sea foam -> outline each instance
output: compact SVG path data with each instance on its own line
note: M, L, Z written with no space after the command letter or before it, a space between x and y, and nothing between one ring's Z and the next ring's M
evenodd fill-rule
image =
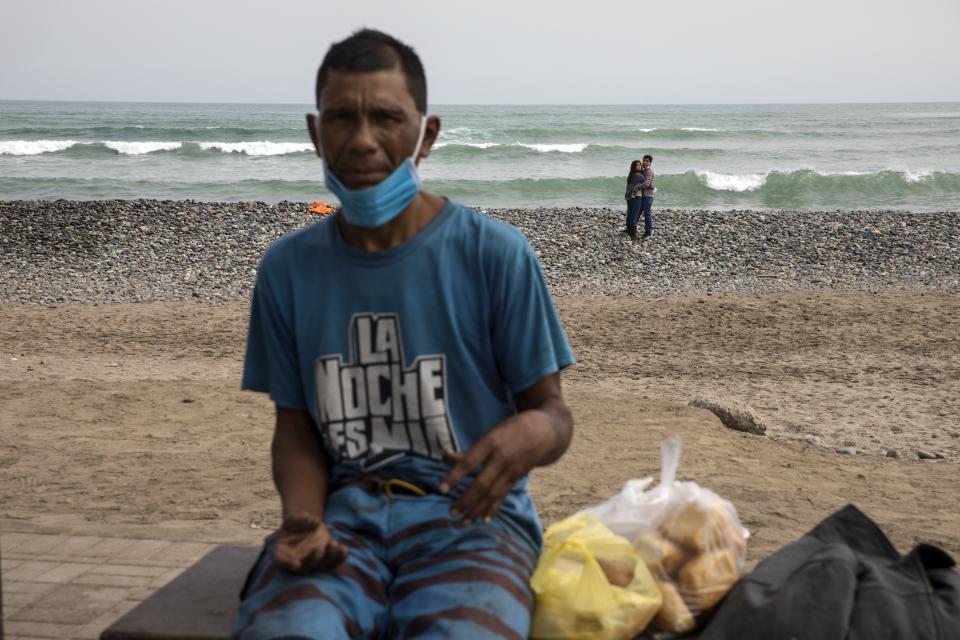
M121 154L137 155L150 153L157 151L166 151L175 150L181 148L182 143L178 142L145 141L141 142L119 141L104 141L104 146Z
M909 183L915 183L920 182L933 175L933 171L924 169L913 171L905 169L899 172L903 175L905 181Z
M499 143L484 143L462 142L438 142L433 145L432 149L437 149L449 146L464 146L481 149L486 149L494 147L505 146Z
M510 143L495 143L487 142L483 143L455 141L448 142L438 142L433 145L433 149L438 149L446 147L457 147L457 146L481 149L487 149L501 147L520 147L543 153L555 152L568 153L576 153L581 152L589 145L585 143L557 144L533 143L524 143L520 142Z
M439 137L442 138L458 135L468 135L474 132L470 127L456 127L446 130L441 130Z
M537 144L519 143L518 141L517 145L544 153L549 152L576 153L582 152L588 145L584 143L562 144Z
M200 142L199 145L202 150L215 150L228 153L239 153L254 156L268 156L307 152L313 150L313 146L308 143L276 142L262 141L252 141L250 142Z
M708 171L696 171L696 175L711 189L717 190L741 192L757 190L762 187L766 180L768 174L763 173L759 174L728 174L716 173Z
M0 141L0 155L35 155L44 153L59 152L78 144L78 142L73 140L9 140L7 141Z

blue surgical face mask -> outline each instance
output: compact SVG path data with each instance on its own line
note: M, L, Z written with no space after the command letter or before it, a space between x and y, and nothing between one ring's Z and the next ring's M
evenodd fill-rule
M416 147L412 156L406 159L386 178L378 184L371 187L356 190L346 187L334 174L324 159L323 163L325 182L328 189L340 200L343 215L350 224L372 228L379 227L392 220L404 210L423 187L415 163L419 154L425 133L426 123L426 116L422 116L420 130Z

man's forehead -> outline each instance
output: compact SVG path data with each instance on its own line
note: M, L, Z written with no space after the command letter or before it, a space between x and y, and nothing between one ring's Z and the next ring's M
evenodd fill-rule
M331 70L324 87L318 96L318 105L321 110L330 109L355 109L377 107L398 108L402 109L415 108L415 102L409 90L403 71L399 67L392 69L366 72L362 71L341 71Z

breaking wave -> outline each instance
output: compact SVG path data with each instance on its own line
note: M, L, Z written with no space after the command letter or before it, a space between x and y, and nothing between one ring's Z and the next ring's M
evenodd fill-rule
M183 151L187 153L202 151L229 153L237 153L252 156L269 156L304 153L314 151L310 143L257 141L243 142L195 141L191 142L169 141L88 141L66 140L9 140L0 142L0 155L10 155L25 156L65 152L76 152L82 155L89 155L106 150L125 155L140 155L163 151Z
M719 209L743 208L795 210L879 209L938 210L956 210L960 201L960 174L936 171L911 173L902 171L820 173L805 169L796 171L774 171L752 174L728 174L692 170L677 174L659 174L656 179L656 207ZM153 180L126 180L105 177L75 178L0 177L0 193L11 199L65 198L82 199L155 197L159 198L219 200L309 200L328 196L321 180L269 179L247 179L218 181L168 182ZM623 207L624 176L587 178L518 178L506 180L459 179L424 179L426 189L470 205L486 207L511 206L596 206Z
M136 155L146 154L157 151L169 151L181 148L182 143L176 142L160 142L152 141L140 142L118 141L106 141L102 144L108 149L113 150L121 154Z
M306 143L257 141L252 142L202 142L198 143L201 150L215 150L228 153L239 153L254 156L269 156L308 152L313 150L312 144Z
M29 155L37 155L45 153L53 153L63 151L79 143L73 140L7 140L5 141L0 141L0 155L14 155L18 156Z

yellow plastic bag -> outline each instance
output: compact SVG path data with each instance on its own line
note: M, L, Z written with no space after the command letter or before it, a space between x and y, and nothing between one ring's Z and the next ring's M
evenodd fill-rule
M641 632L654 617L661 605L662 597L648 568L630 542L614 534L595 516L577 515L564 520L547 529L545 547L531 580L536 599L530 635L532 639L565 639L616 640L632 638Z

